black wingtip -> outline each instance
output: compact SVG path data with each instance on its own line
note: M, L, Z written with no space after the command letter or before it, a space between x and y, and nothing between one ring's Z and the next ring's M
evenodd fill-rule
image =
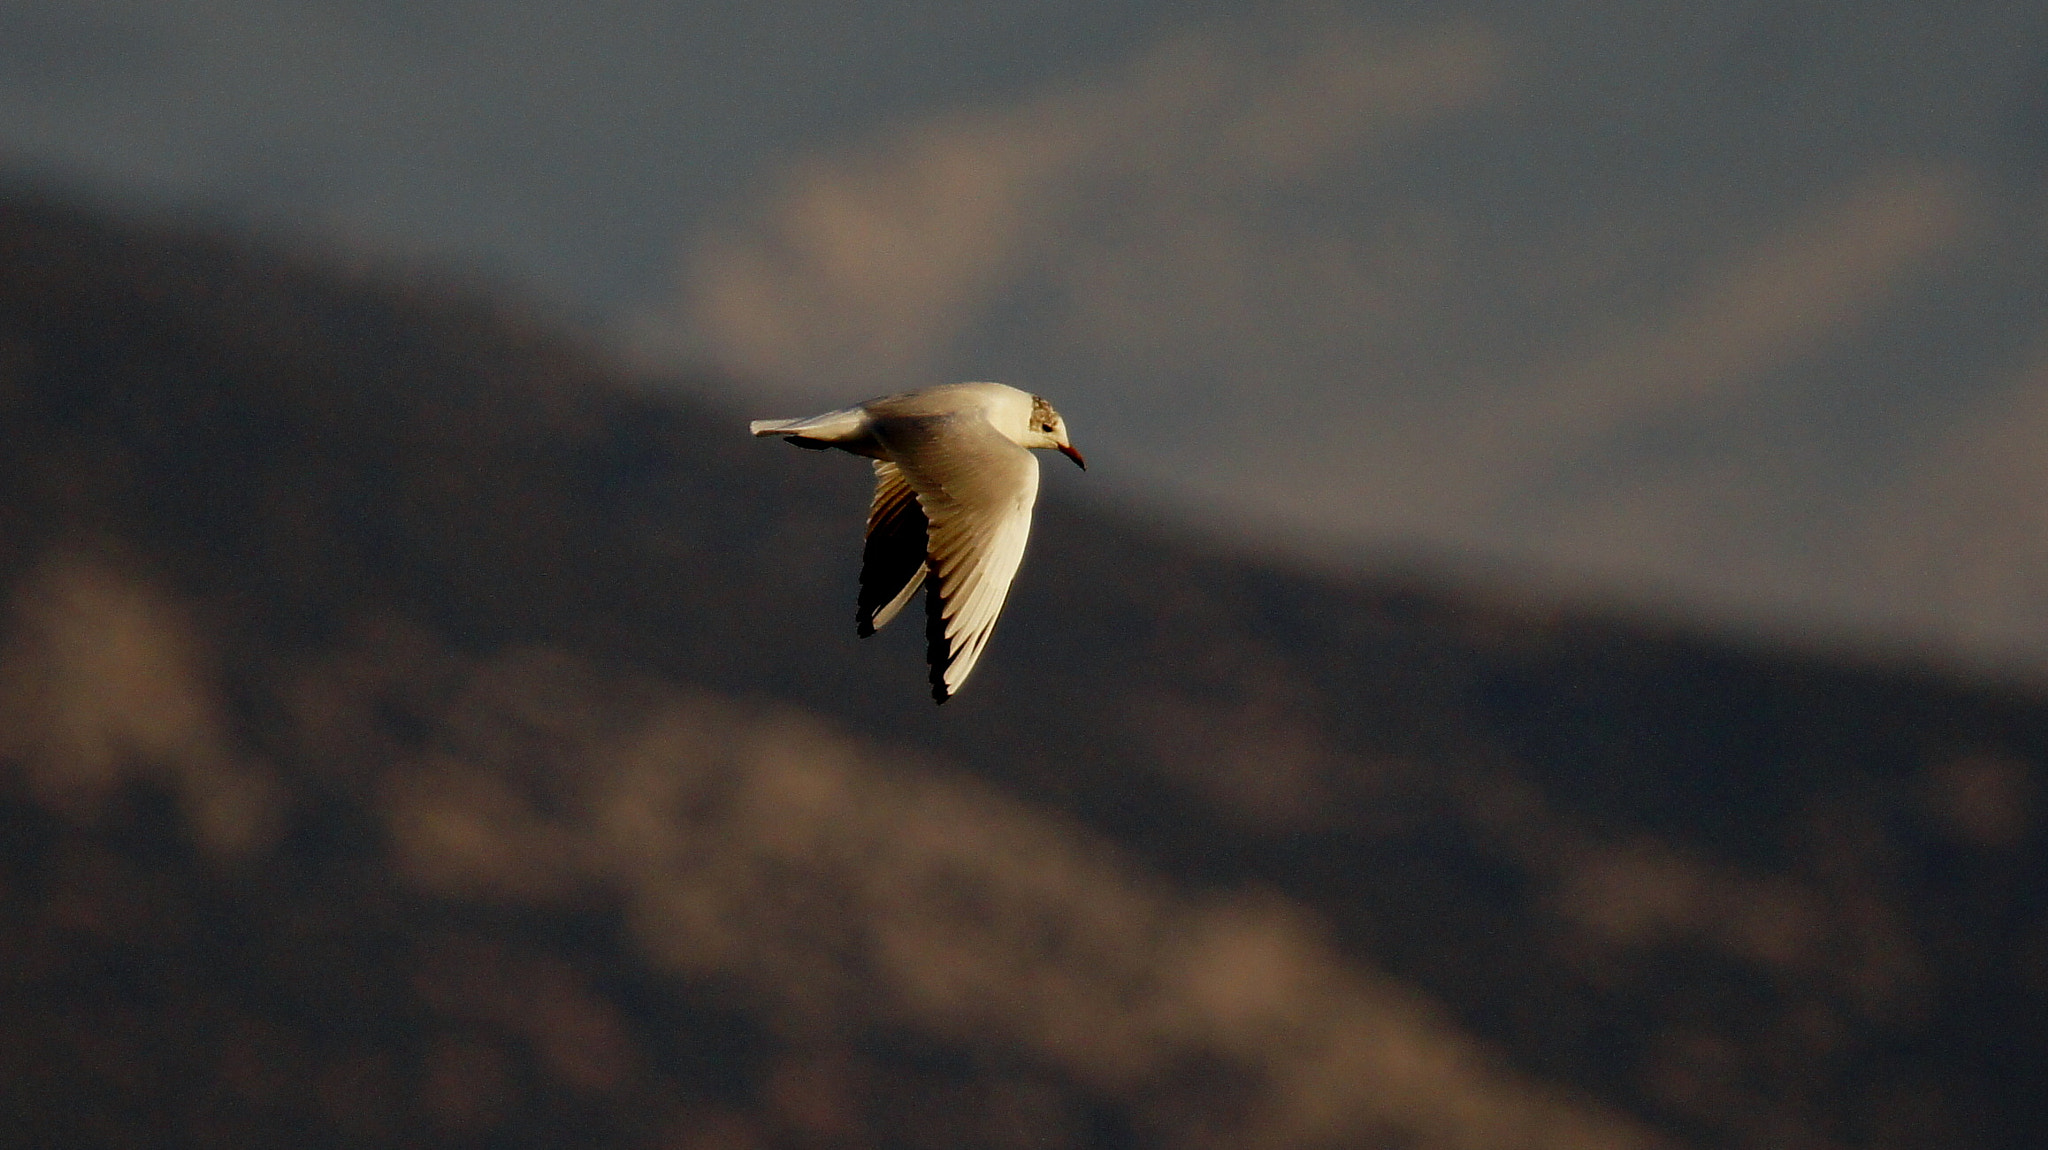
M864 616L856 619L856 632L858 637L864 639L871 637L876 633L876 629L873 625L870 618Z

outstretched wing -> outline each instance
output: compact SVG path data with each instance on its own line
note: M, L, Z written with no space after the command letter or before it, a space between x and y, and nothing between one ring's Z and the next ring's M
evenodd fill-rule
M891 621L924 582L927 556L927 520L914 491L894 463L878 459L874 463L877 484L868 520L860 579L856 630L863 639Z
M927 653L934 699L943 703L965 683L989 640L1025 551L1038 485L1038 464L1030 453L1000 434L978 412L953 416L888 421L876 431L902 478L915 493L927 525L927 566L937 585L927 604Z

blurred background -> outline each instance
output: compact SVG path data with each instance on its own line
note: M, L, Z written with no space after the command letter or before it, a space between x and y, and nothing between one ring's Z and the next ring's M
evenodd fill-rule
M0 1116L12 1141L112 1145L1806 1147L2031 1146L2048 1079L2048 878L2039 829L2048 691L2048 12L2036 4L1019 4L0 0ZM741 422L964 377L1004 379L1057 402L1093 470L1050 469L1034 547L990 656L956 704L926 703L916 634L849 634L866 468L746 440Z
M1902 643L2030 674L2048 654L2038 471L2048 156L2048 15L2037 5L1641 3L951 4L445 3L27 0L0 7L0 144L17 173L384 259L468 270L590 324L608 346L659 368L716 369L715 398L753 412L803 411L936 379L999 377L1056 397L1108 464L1087 487L1339 564L1396 561L1548 581L1696 616L1864 645Z

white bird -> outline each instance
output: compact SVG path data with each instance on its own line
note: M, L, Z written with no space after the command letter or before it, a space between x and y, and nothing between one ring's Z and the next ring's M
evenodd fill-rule
M778 436L807 449L836 448L873 459L877 485L868 518L858 599L857 632L864 639L893 618L930 575L934 585L927 599L927 654L933 698L943 704L966 681L987 643L1023 557L1040 477L1033 448L1056 448L1085 469L1084 457L1070 444L1064 421L1045 399L999 383L975 382L940 386L891 395L805 419L752 421L755 436Z

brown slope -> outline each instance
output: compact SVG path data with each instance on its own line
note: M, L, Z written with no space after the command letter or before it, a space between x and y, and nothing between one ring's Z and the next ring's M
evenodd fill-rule
M919 695L914 640L862 651L846 632L865 469L751 443L729 416L634 394L529 317L436 291L344 277L245 245L115 224L25 196L0 206L0 563L13 603L0 691L6 762L7 1109L18 1127L107 1142L616 1144L1553 1145L1633 1144L2022 1146L2040 1088L2047 952L2037 814L2048 703L1907 669L1861 667L1386 582L1319 582L1053 501L1000 640L969 694L937 713Z

